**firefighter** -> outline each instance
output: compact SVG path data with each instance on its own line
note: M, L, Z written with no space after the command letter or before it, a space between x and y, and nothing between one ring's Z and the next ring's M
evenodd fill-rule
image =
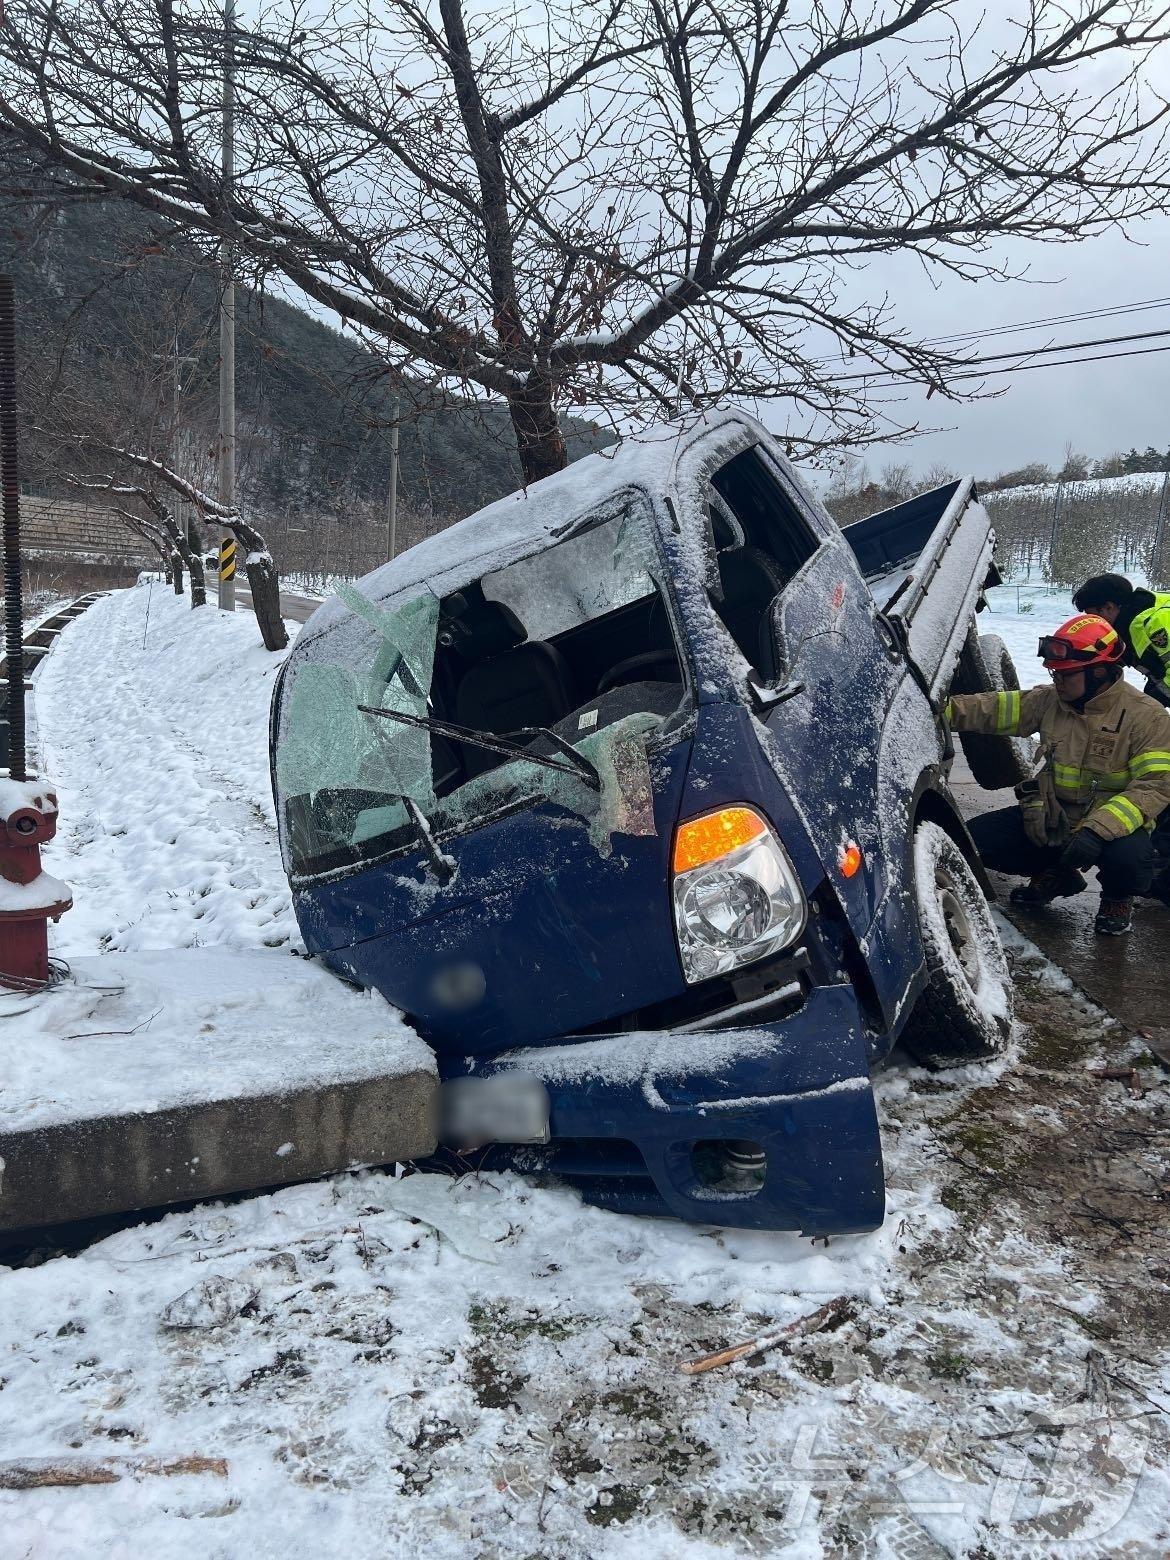
M1100 615L1113 625L1126 643L1125 663L1146 674L1145 693L1170 706L1170 594L1158 594L1133 586L1127 578L1118 574L1103 574L1091 578L1074 594L1074 605L1078 610ZM1153 835L1154 851L1159 860L1153 890L1154 895L1170 905L1170 812L1168 808L1158 822Z
M1089 578L1074 595L1073 604L1079 612L1095 614L1104 618L1115 628L1126 644L1125 663L1145 673L1147 679L1145 693L1170 706L1170 594L1159 594L1134 586L1122 575L1109 573Z
M1085 889L1084 871L1098 867L1102 895L1094 928L1104 935L1122 935L1130 930L1134 895L1149 893L1153 871L1151 832L1155 819L1170 802L1170 711L1123 682L1122 663L1125 647L1116 630L1103 617L1082 613L1040 640L1040 654L1053 682L1049 687L952 697L946 713L955 730L1004 735L1041 735L1044 763L1039 775L1018 788L1019 806L988 813L971 821L971 833L988 867L1031 878L1010 893L1014 903L1036 908Z

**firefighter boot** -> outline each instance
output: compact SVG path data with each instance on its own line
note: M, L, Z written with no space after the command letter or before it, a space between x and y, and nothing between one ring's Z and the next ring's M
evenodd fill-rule
M1079 870L1053 867L1035 876L1028 882L1012 889L1009 896L1011 902L1023 908L1040 908L1060 897L1070 897L1083 891L1087 885Z
M1103 896L1095 919L1094 928L1097 933L1102 935L1117 936L1124 935L1132 929L1133 898L1107 898Z
M1156 874L1146 896L1160 901L1170 907L1170 867L1165 867Z

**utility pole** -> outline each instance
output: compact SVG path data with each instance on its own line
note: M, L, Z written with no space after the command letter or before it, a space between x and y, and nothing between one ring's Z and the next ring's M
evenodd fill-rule
M390 467L387 520L388 526L388 559L393 559L396 555L397 529L397 497L399 458L399 434L400 398L396 396L392 404L393 423L391 428Z
M226 235L221 241L220 361L219 366L219 502L233 510L236 502L235 437L235 294L232 247ZM222 100L222 198L225 211L230 219L234 176L234 44L235 0L224 0L224 70ZM222 610L235 611L235 570L226 576L221 567L218 584L218 605ZM226 528L221 535L221 557L223 542L235 539Z
M9 748L8 769L11 780L26 780L25 673L23 630L22 569L20 491L17 457L16 364L16 323L14 290L10 275L0 275L0 487L2 494L4 560L5 650L7 677L7 719Z
M180 400L182 388L181 379L184 366L197 364L200 360L197 355L180 353L180 336L176 330L172 352L167 354L158 353L152 354L153 360L161 362L173 362L172 401L172 415L169 438L170 462L177 469L179 461L178 438L178 421ZM189 505L183 499L175 503L177 517L185 526L189 545L194 553L202 553L202 544L198 536L196 523Z

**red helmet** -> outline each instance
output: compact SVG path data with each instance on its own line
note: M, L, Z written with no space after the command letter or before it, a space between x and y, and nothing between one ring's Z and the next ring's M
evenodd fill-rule
M1051 635L1042 637L1039 644L1039 652L1046 670L1074 671L1100 664L1114 664L1123 658L1125 646L1115 630L1104 617L1083 613L1067 621Z

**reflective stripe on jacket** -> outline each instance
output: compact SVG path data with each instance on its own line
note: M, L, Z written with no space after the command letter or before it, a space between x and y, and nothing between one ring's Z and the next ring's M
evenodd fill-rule
M1053 687L952 697L947 714L955 730L1004 735L1040 735L1045 758L1042 787L1056 805L1041 820L1037 809L1044 804L1035 791L1021 797L1030 836L1057 844L1083 823L1105 839L1119 838L1152 825L1170 801L1170 711L1120 680L1087 702L1083 714L1062 701Z

